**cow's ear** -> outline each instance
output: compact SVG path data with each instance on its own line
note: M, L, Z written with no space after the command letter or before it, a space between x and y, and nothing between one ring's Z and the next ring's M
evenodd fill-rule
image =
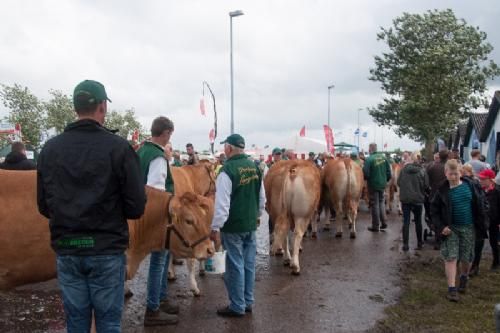
M174 198L173 196L169 205L169 215L173 217L174 216L180 212L181 204L181 203L178 197L174 196Z

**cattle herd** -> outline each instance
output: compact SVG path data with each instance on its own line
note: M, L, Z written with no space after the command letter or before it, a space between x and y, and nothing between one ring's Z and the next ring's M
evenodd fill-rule
M272 253L283 249L284 263L290 266L293 274L300 274L299 254L302 239L311 223L314 237L318 227L317 218L323 209L334 209L337 215L346 217L351 238L356 238L356 219L359 202L362 197L365 184L361 167L349 158L338 158L329 161L321 170L313 163L303 160L293 160L281 161L273 165L266 174L264 183L267 201L266 209L274 226ZM214 209L215 179L215 166L206 160L196 165L171 168L175 186L175 195L150 188L146 189L148 199L144 215L140 219L128 221L130 240L127 256L127 279L133 278L142 260L152 251L167 247L175 257L188 259L188 270L191 290L195 296L200 294L195 277L194 261L205 259L215 253L214 244L209 240L210 227ZM48 280L56 277L55 254L50 246L50 235L48 221L38 213L36 198L36 171L12 171L0 170L0 205L2 211L0 221L0 291L26 284ZM336 237L342 237L344 218L337 218ZM175 273L171 264L169 279L175 279ZM390 184L388 191L395 191ZM203 274L203 264L199 271Z

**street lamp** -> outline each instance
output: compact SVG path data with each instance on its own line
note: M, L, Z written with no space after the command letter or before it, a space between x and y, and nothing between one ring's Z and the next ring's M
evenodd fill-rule
M328 126L330 129L330 90L334 88L335 87L334 85L330 85L329 87L328 85L328 120L327 124L328 122Z
M243 13L240 9L235 11L229 12L230 22L230 74L231 96L231 112L230 133L234 135L234 96L233 98L234 93L233 84L233 52L232 39L233 41L232 34L232 21L233 17L235 17L243 15Z

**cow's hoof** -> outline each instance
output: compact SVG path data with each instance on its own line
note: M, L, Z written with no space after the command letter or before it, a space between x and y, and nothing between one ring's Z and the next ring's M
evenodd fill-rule
M403 215L402 211L400 211L398 212L399 216L402 216Z
M274 254L276 256L283 256L283 253L284 255L283 249L279 248L281 249L276 250Z
M295 276L299 276L300 275L300 271L298 270L294 270L296 269L292 270L291 274Z
M199 272L199 276L202 277L206 275L206 274L205 270L200 270Z
M127 289L124 294L124 298L127 299L131 298L134 294L130 289Z
M317 233L315 232L313 232L311 236L312 239L317 239Z
M172 282L176 280L177 279L176 275L174 275L168 274L168 281L171 281Z
M201 295L201 293L199 289L193 289L191 290L193 293L194 297L200 297Z
M183 260L177 259L173 259L172 261L173 265L177 265L179 266L183 265Z
M341 238L342 237L342 233L341 232L337 232L335 235L336 238Z
M283 264L283 265L287 267L290 266L290 259L284 259Z
M330 231L330 227L328 226L324 226L323 229L325 231Z
M353 239L357 238L356 237L356 233L355 232L351 232L350 234L350 238Z

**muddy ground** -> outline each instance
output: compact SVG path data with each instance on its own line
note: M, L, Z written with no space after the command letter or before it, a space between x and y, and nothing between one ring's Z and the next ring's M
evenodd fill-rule
M226 304L227 300L222 278L217 275L209 275L197 279L202 293L201 297L193 297L188 288L185 265L177 267L178 279L169 285L169 294L177 300L181 308L179 325L145 329L142 324L145 308L145 293L148 262L144 261L137 276L128 284L135 295L126 302L123 317L123 332L239 332L363 332L375 325L376 321L384 316L384 307L395 302L399 291L399 262L409 257L400 251L400 217L393 213L389 218L389 230L374 234L366 230L370 217L365 207L359 215L357 239L350 239L344 227L344 238L335 238L334 230L321 232L317 240L306 238L303 243L303 251L300 257L301 276L291 276L289 268L283 266L281 257L269 257L268 251L267 218L258 230L258 259L255 296L256 302L253 313L242 318L226 319L218 317L215 312L216 308ZM65 332L64 314L56 279L46 282L22 287L13 291L0 293L0 332ZM425 251L433 251L428 244ZM412 249L409 256L416 255ZM413 245L417 242L412 237Z

